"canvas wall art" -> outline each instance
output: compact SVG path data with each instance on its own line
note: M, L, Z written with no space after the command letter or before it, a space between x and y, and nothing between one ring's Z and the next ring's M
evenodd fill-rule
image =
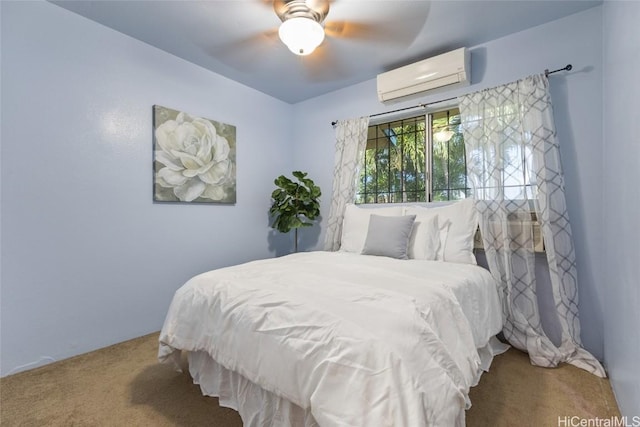
M153 108L154 126L153 201L165 202L208 203L236 203L236 130L235 126L196 116L164 107L156 105Z

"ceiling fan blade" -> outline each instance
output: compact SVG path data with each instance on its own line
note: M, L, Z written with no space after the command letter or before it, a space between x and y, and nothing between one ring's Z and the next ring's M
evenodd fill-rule
M368 23L348 21L330 21L325 24L325 32L328 37L351 40L404 45L411 42L415 36L416 32L412 25L401 26L387 22Z
M383 38L376 25L345 21L329 21L325 23L325 32L328 36L336 38L363 39L372 40L378 38Z
M213 32L216 34L216 38L203 36L197 43L201 50L214 60L220 63L243 73L252 72L257 68L268 62L268 57L279 42L278 27L280 21L273 11L273 0L256 0L236 1L227 0L216 2L193 2L206 5L207 9L201 12L205 15L218 11L226 18L214 20L216 27ZM214 3L220 3L219 7Z
M223 46L211 47L207 49L209 54L225 64L240 71L248 71L256 68L261 63L261 59L270 54L272 49L279 47L280 41L278 34L278 28L265 31L246 38L227 43Z
M431 1L418 1L394 0L392 1L374 1L370 2L342 1L332 4L328 19L325 23L325 33L334 39L373 42L377 44L382 44L400 46L408 46L413 42L424 26L431 7Z

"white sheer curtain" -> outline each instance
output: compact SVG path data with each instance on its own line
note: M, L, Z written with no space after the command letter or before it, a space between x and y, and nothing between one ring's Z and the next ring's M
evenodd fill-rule
M369 117L362 117L348 120L339 120L336 125L336 145L334 163L334 179L330 210L325 238L325 250L334 251L339 249L344 214L346 205L354 202L357 175L366 146Z
M561 362L567 362L603 377L605 373L599 362L589 353L581 347L576 265L571 229L566 207L563 176L547 80L541 73L506 85L463 96L459 100L466 151L468 176L480 218L480 227L487 259L491 273L502 285L503 297L504 335L511 344L528 353L532 364L549 367L556 366ZM561 343L558 348L547 336L542 327L536 295L535 256L531 212L534 208L541 227L550 273L554 301L561 330Z

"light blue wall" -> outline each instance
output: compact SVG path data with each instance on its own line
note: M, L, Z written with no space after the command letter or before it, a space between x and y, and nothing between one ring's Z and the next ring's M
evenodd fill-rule
M317 181L326 194L322 208L323 217L327 218L331 188L335 134L329 122L339 119L356 117L437 100L506 83L544 70L560 68L571 62L574 67L573 72L554 75L551 79L551 91L558 134L565 171L568 207L575 238L580 288L580 310L582 321L582 338L585 346L598 358L603 358L603 287L602 240L602 162L601 158L602 114L602 7L597 7L575 15L477 46L472 46L472 86L441 94L433 95L386 107L377 101L375 79L298 104L294 112L294 167L308 171ZM320 234L314 247L322 248L325 222L322 222Z
M604 31L604 125L603 142L600 148L604 161L604 186L602 195L604 208L603 230L605 240L604 249L605 279L604 353L614 391L623 415L640 416L640 292L640 229L637 224L640 214L639 166L640 162L640 122L637 117L640 110L640 32L637 27L640 20L640 2L629 2L607 1L604 5L603 23Z
M2 2L2 114L1 177L2 194L1 339L1 375L87 351L159 330L174 290L195 273L258 258L271 257L280 247L269 239L267 213L274 176L290 171L289 126L292 106L203 69L49 3L41 2ZM152 204L152 107L155 103L237 126L237 202L236 206Z

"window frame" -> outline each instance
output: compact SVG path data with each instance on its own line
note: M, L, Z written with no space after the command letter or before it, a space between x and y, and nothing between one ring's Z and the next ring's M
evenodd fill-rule
M392 123L397 121L415 118L420 116L424 117L425 123L425 187L425 202L394 202L397 203L433 203L433 166L432 162L433 156L433 131L431 115L453 109L459 109L459 103L454 99L423 107L422 112L410 111L405 111L393 114L386 114L382 113L378 116L375 116L370 119L368 126L378 126ZM356 196L353 201L357 204L394 204L391 202L379 203L375 197L374 202L357 202L356 199L359 194L356 190ZM447 200L437 200L434 202L451 202L459 199L449 199ZM361 172L359 170L357 178L359 180Z

